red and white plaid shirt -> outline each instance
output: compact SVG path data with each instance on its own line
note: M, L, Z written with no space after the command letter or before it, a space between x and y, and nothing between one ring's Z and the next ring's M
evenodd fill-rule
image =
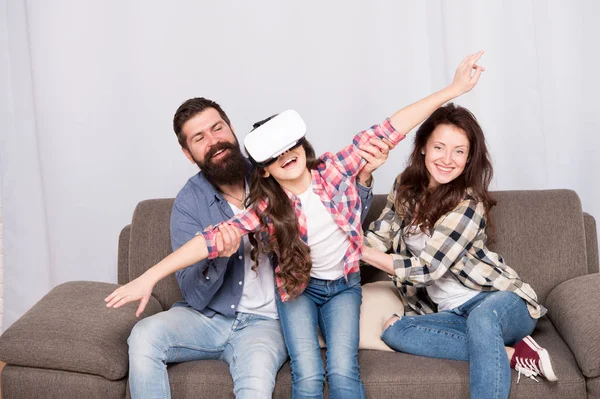
M312 178L311 186L333 218L339 227L348 234L350 243L344 257L344 274L346 278L349 274L359 271L359 263L362 253L361 207L358 190L355 183L356 176L366 162L357 152L358 147L363 144L368 144L368 140L372 138L385 138L397 145L405 136L395 130L388 119L380 125L374 126L355 135L351 144L345 147L337 153L328 152L321 156L317 169L311 170ZM261 226L258 214L266 208L267 203L264 199L259 205L248 208L228 221L232 225L239 228L242 235L260 230ZM307 243L307 223L300 199L292 193L284 189L294 206L299 226L299 235L303 241ZM218 226L201 233L205 239L209 254L208 258L213 259L219 256L216 245L215 238L218 231ZM288 293L284 291L281 280L276 278L278 290L283 302L290 298ZM269 224L269 233L273 233L273 226Z

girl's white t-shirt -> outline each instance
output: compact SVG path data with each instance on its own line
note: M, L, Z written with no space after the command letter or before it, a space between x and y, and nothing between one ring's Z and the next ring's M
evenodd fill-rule
M447 271L443 276L432 284L426 287L427 292L429 296L438 306L438 311L451 310L465 303L480 292L464 286L451 271ZM424 233L417 227L412 229L404 236L407 247L413 256L419 256L421 252L425 247L426 242L429 236Z
M314 193L311 185L306 192L298 195L302 205L302 210L306 218L307 224L307 243L310 247L311 251L312 267L310 275L315 278L326 280L336 280L344 276L344 256L350 244L347 233L340 228L326 208L318 195Z

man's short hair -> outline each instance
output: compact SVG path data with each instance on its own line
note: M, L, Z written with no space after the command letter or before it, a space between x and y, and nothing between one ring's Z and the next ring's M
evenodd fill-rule
M199 97L197 98L193 98L186 101L180 105L175 114L173 120L173 128L181 147L187 149L186 138L182 131L183 125L189 120L198 114L210 108L215 108L221 117L227 124L231 128L230 120L219 104L209 99Z

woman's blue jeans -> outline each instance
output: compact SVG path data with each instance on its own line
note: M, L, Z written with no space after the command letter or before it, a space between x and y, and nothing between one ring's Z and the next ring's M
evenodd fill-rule
M359 375L358 356L360 306L362 301L362 292L360 284L360 272L349 274L347 283L344 277L333 281L311 278L307 287L300 296L283 303L276 294L277 304L283 333L290 358L292 375L292 399L311 398L323 398L324 369L319 347L317 326L319 326L327 345L327 377L331 399L365 398L364 387Z
M530 316L525 301L514 293L505 291L482 292L455 309L432 314L402 317L386 329L382 334L382 340L394 350L428 357L470 361L470 398L508 398L511 384L510 363L504 347L512 345L533 332L537 321Z

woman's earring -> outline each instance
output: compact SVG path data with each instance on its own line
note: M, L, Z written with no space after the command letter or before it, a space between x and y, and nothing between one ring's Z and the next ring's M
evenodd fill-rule
M425 154L424 150L421 150L421 155L425 155Z

